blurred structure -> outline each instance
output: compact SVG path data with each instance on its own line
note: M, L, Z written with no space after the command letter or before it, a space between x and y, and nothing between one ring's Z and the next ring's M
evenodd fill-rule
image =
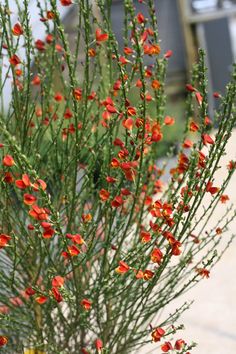
M197 57L197 53L199 46L207 50L207 65L209 72L209 91L210 113L212 112L215 103L212 97L212 92L217 91L224 93L225 84L229 81L233 61L236 56L236 0L154 0L156 7L157 18L159 23L159 35L162 53L170 49L173 51L173 55L169 61L167 80L167 89L169 94L182 94L184 90L184 85L187 81L190 70ZM123 43L124 0L113 0L112 3L111 15L112 25L122 51ZM74 38L78 16L79 6L66 7L62 7L59 0L57 0L60 12L65 24L66 30L69 36L69 41L72 48L74 44ZM32 0L29 3L29 12L31 16L31 21L33 38L43 40L46 35L44 26L35 25L35 15L38 11L36 2ZM9 7L12 12L12 23L17 22L18 18L18 10L17 3L23 7L23 0L9 0ZM7 109L11 99L11 80L9 77L6 82L4 89L6 108ZM148 17L145 6L137 0L134 0L137 12L143 12ZM4 57L2 62L3 78L7 72L7 67L4 66L5 62L9 63ZM80 51L78 60L82 62L84 58L84 53ZM25 54L23 48L19 54L23 61ZM96 4L95 0L90 0L95 10L96 12ZM147 59L147 65L152 63L153 58ZM95 17L100 17L98 13Z

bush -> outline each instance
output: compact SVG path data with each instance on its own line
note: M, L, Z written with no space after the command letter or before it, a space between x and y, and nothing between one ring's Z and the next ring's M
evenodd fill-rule
M35 348L35 353L128 353L150 342L160 346L163 353L175 348L176 353L187 353L195 345L184 341L175 334L183 326L176 324L181 314L189 305L185 304L160 323L156 319L161 310L204 277L208 278L212 267L221 256L216 249L235 214L232 208L227 208L212 230L207 229L208 223L218 203L225 203L229 198L224 192L235 169L235 161L229 161L222 186L215 186L214 177L235 123L235 72L224 97L219 96L220 104L214 118L217 128L215 135L208 133L213 124L208 114L206 70L203 51L199 50L199 62L193 66L192 82L186 85L186 126L175 166L169 170L165 166L157 167L156 151L162 146L163 134L168 134L175 119L165 114L165 74L171 51L162 54L159 42L154 5L152 0L142 5L150 11L148 18L136 13L132 0L124 0L124 49L120 48L112 30L110 17L111 1L97 1L96 5L84 0L72 5L71 0L61 0L61 6L69 6L79 13L75 39L71 48L55 0L37 3L39 11L38 21L45 26L46 39L32 42L31 23L27 0L19 13L19 22L12 23L7 3L0 5L2 34L1 39L2 58L9 68L1 78L2 106L7 106L4 91L10 76L12 83L11 103L8 110L2 110L0 130L2 158L0 203L1 207L0 262L0 318L1 328L0 345L6 353L22 353L23 348ZM147 56L153 60L152 68L146 65Z

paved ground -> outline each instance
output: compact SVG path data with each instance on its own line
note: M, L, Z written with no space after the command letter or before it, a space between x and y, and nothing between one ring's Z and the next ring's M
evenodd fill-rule
M192 354L236 354L236 240L235 240L222 259L215 267L212 271L209 279L205 279L192 289L183 297L168 307L167 314L171 312L185 301L194 299L195 301L189 310L184 313L180 322L185 324L185 330L181 332L184 339L189 342L193 341L198 343L198 346L191 351ZM227 155L222 158L222 166L227 164L228 161L232 159L236 160L236 131L234 131L227 149ZM236 204L236 176L235 174L228 188L227 193L230 197L230 200ZM138 354L161 353L161 351L156 344L152 344L139 351ZM222 215L222 206L216 210L213 219L213 223L209 226L214 225L215 220ZM228 232L231 234L236 232L236 220L234 220ZM216 185L223 179L223 171L219 170L216 180Z

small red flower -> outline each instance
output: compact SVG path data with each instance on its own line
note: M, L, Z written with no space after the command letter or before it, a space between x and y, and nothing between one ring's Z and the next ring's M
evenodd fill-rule
M221 203L225 204L229 199L229 196L227 195L222 195L220 198Z
M172 50L168 50L164 55L165 60L166 59L170 58L173 54L173 51Z
M80 250L74 245L70 246L68 246L68 249L69 255L73 257L74 256L76 256L80 254Z
M5 247L11 239L12 238L8 235L4 234L0 234L0 249Z
M116 272L122 274L123 274L129 271L130 269L130 268L127 263L126 263L123 261L119 261L119 265L116 269Z
M105 190L106 189L101 189L99 193L100 199L104 202L108 199L110 195L109 191Z
M199 93L201 92L196 92L195 95L197 101L199 105L202 105L203 98L201 94Z
M112 200L111 205L112 207L117 208L121 206L122 206L123 202L123 200L121 196L117 196Z
M146 269L143 273L143 279L145 280L149 280L154 276L154 272L151 271L147 269L147 271Z
M37 198L31 194L24 194L24 203L27 205L31 205L35 204L35 203L37 200Z
M17 23L13 26L12 31L13 35L15 36L19 36L23 34L23 29L21 25L19 24L21 23Z
M55 276L52 280L52 286L55 287L62 287L64 284L64 278L58 275L59 276Z
M82 98L82 89L78 88L75 88L73 93L74 97L77 101L80 101Z
M157 342L161 340L161 339L165 334L165 330L163 328L159 327L160 328L157 328L153 331L151 335L154 342Z
M0 336L0 347L1 347L5 346L8 342L8 338L5 336Z
M56 301L59 303L63 301L63 298L57 287L53 287L52 290L52 294Z
M44 304L48 299L46 296L38 296L40 297L36 297L35 300L36 302L40 304Z
M196 272L203 277L208 278L209 278L210 274L210 271L205 268L198 268L197 267Z
M61 5L64 6L70 6L72 3L72 1L70 0L60 0Z
M168 351L173 350L173 347L171 343L170 342L166 342L161 346L161 350L165 353L170 352Z
M141 24L145 22L145 18L143 14L142 13L138 13L136 18L137 18L138 23Z
M10 155L6 155L3 157L3 161L2 162L4 166L8 167L12 167L15 163L15 162L12 156Z
M175 119L173 117L167 116L166 116L164 120L164 124L167 125L173 125L175 123Z
M44 51L45 49L45 43L41 40L39 39L35 41L35 45L36 49L38 49L40 51Z
M96 338L95 343L96 351L97 349L100 353L103 347L103 343L101 339L97 339Z
M176 350L181 350L185 344L185 341L183 339L180 339L176 340L174 347Z
M103 42L107 41L109 36L108 35L107 33L102 33L101 29L97 29L95 34L96 36L96 41L99 42Z
M85 310L90 310L92 305L92 302L86 298L85 298L81 301L80 305L81 304Z
M211 135L206 134L202 134L202 140L204 145L211 144L209 145L213 145L214 144L214 140L209 136Z
M154 248L151 254L151 258L152 262L160 264L162 260L163 256L163 254L159 248Z
M15 54L9 59L9 61L12 66L16 66L21 63L21 61L19 57Z

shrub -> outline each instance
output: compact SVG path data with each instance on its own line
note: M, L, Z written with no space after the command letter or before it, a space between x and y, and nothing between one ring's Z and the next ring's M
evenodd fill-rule
M8 68L1 78L2 106L7 106L4 91L10 77L12 84L11 102L7 110L2 109L0 130L1 144L1 182L0 203L1 207L0 262L0 319L1 327L0 346L8 353L22 353L23 348L36 348L38 353L128 353L148 342L161 346L162 353L174 348L177 353L188 353L192 346L175 334L183 325L176 324L182 312L190 305L185 304L160 322L157 317L161 310L204 277L208 278L212 267L221 256L216 250L235 214L232 207L226 208L211 230L207 228L217 204L228 200L225 190L235 169L235 161L229 161L222 186L215 185L214 177L235 123L235 72L223 98L218 94L219 108L214 117L216 132L214 136L209 132L214 122L208 116L206 69L203 50L199 50L199 62L193 65L192 81L186 85L186 123L183 140L179 146L178 157L171 170L156 160L156 152L162 144L163 134L168 134L175 119L165 114L165 75L171 52L162 53L159 41L155 11L152 0L143 5L150 12L148 17L136 12L132 0L124 0L124 49L120 48L113 32L110 17L111 1L97 1L96 5L84 0L74 4L69 0L60 0L62 6L69 6L78 12L78 24L73 46L69 44L56 1L37 2L39 13L33 18L46 27L46 39L33 40L27 0L19 11L19 22L13 23L7 3L0 5L2 34L1 45L3 62ZM147 65L147 58L152 61L151 67Z

